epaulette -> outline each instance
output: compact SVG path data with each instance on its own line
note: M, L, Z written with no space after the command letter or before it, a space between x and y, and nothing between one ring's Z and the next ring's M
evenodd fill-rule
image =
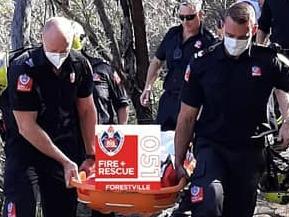
M267 46L266 46L262 44L253 43L249 52L252 53L265 53L275 55L277 55L277 51L278 52L276 48L275 47Z
M262 54L262 55L266 54L272 57L276 57L284 64L288 66L289 66L289 60L287 56L282 53L284 53L284 49L281 48L278 44L274 44L274 43L269 46L262 45L260 44L255 44L255 42L252 46L250 53L254 55L255 54Z
M25 51L25 52L18 56L14 58L9 61L9 65L13 64L12 63L16 65L26 64L26 60L27 62L31 57L30 58L30 53L27 51Z
M198 50L200 51L194 53L193 55L193 59L198 59L203 57L212 52L216 49L216 47L220 45L223 42L218 42L202 50Z

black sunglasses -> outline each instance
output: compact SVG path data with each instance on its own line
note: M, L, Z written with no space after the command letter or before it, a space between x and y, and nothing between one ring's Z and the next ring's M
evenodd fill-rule
M190 15L179 15L179 17L183 22L186 18L187 21L192 20L198 15L196 14L192 14Z

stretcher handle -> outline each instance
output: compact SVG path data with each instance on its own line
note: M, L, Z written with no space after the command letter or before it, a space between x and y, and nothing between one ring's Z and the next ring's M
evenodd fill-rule
M121 203L107 203L109 202L105 203L106 206L111 207L117 207L126 208L130 208L134 207L134 204L125 203L127 204Z
M74 187L81 189L88 190L93 190L91 191L95 190L95 186L87 183L85 182L86 180L86 173L83 171L82 170L79 174L80 180L78 180L74 177L72 177L69 184Z

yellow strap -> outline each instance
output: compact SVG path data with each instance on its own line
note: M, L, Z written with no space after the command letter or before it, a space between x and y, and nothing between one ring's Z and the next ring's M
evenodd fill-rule
M0 55L0 95L1 95L3 91L7 88L8 83L7 82L7 54L3 52L1 52Z

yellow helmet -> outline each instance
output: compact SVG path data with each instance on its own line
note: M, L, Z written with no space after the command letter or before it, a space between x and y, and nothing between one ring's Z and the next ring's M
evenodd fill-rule
M289 203L289 192L281 192L275 191L277 192L265 192L264 195L263 195L266 201L273 203L283 204L284 205Z
M2 92L6 89L8 84L7 81L7 54L4 52L0 52L0 95L2 95Z
M72 25L72 26L74 30L74 36L72 45L72 49L79 51L80 50L83 48L84 40L85 42L85 37L86 35L84 30L82 26L77 22L73 22Z

